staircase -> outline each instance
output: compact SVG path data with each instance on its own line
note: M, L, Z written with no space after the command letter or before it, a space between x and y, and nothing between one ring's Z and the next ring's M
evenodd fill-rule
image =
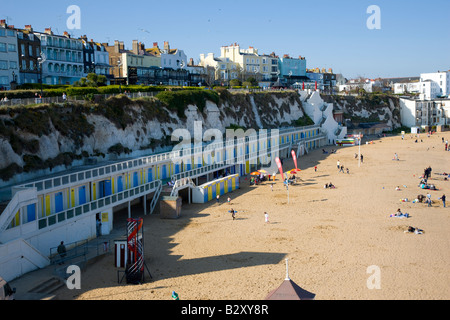
M23 207L37 202L37 188L13 188L13 196L9 203L3 203L4 207L1 211L0 218L0 234L7 229L7 228L18 211Z
M150 214L152 214L160 197L162 190L162 181L160 180L158 180L158 185L156 189L153 197L150 204Z
M64 281L57 277L50 277L37 285L28 291L28 292L21 295L19 300L52 300L56 299L56 295L54 293L59 289L65 285Z
M195 185L191 178L182 178L184 179L177 180L174 185L171 194L170 192L170 196L175 197L179 196L178 195L178 191L188 187L193 188L191 187L195 187Z

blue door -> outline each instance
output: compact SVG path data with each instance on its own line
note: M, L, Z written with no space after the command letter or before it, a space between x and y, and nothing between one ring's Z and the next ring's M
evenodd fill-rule
M135 172L133 174L133 186L136 187L139 185L138 174L139 173Z
M86 186L81 186L78 190L79 205L81 205L85 203L86 203Z
M106 180L104 185L105 187L105 196L108 196L112 194L112 187L111 180Z
M149 168L148 171L148 177L147 181L150 182L154 181L153 180L153 175L152 168Z
M63 193L61 192L55 194L55 213L57 213L63 211Z
M123 183L123 176L119 176L117 180L117 188L118 192L122 192L124 190Z
M35 220L36 218L36 204L32 204L27 206L27 222L30 222Z
M104 197L105 195L105 181L99 181L98 184L98 197L99 199Z
M180 164L175 164L175 174L181 173L180 172Z
M161 179L166 179L167 177L167 169L166 165L162 165L162 175Z

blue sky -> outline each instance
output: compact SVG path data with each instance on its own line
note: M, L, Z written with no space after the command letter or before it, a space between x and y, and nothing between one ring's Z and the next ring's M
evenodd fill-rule
M8 19L9 23L19 28L30 23L35 30L41 31L50 26L54 32L68 31L77 37L85 34L96 41L113 43L115 39L124 41L127 48L131 47L132 40L136 39L151 47L153 42L158 42L161 48L164 41L170 41L170 47L183 49L187 55L197 61L200 54L212 52L220 56L220 46L237 43L246 48L253 46L263 53L289 54L294 57L303 56L307 58L307 68L333 68L334 73L341 73L348 78L362 76L371 78L380 77L400 77L417 76L421 73L450 69L450 0L351 0L291 1L241 0L215 1L207 0L173 1L142 1L64 0L22 1L0 0L0 19ZM70 15L66 12L69 5L78 5L81 11L81 30L68 30L66 23ZM377 5L381 12L381 30L368 30L366 22L372 14L366 12L369 5Z

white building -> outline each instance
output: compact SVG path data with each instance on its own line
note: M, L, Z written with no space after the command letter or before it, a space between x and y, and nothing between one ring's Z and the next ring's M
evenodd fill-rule
M187 67L187 57L183 50L179 49L171 49L169 43L170 42L165 41L164 44L164 48L161 52L161 66L164 70L164 68L180 69Z
M419 127L429 126L446 125L450 124L450 99L421 100L402 98L400 100L400 106L401 122L403 126L412 127L418 126Z
M207 70L209 66L209 68L215 71L215 80L224 81L228 81L232 79L236 79L239 78L238 64L233 62L229 58L221 57L215 57L214 53L208 53L207 55L203 54L200 54L200 60L199 65L203 67Z
M83 44L82 40L71 38L67 32L64 32L64 35L55 35L50 28L46 28L44 33L39 32L35 32L35 35L41 40L41 50L45 55L46 59L43 63L42 67L43 79L44 83L53 85L58 84L72 84L81 78L86 76L84 69L84 61Z
M383 85L380 79L352 79L347 82L347 83L339 85L339 90L340 92L345 91L350 91L355 90L362 89L366 92L370 93L374 91L375 87L381 89Z
M394 88L394 94L414 93L418 94L421 93L421 83L417 81L415 82L411 82L397 83L393 84Z
M430 99L434 99L441 96L448 96L450 93L450 71L445 71L441 72L439 71L435 73L422 73L420 76L420 81L424 83L421 88L421 93L425 95L425 99L429 100Z
M18 67L19 63L18 54L18 43L16 31L17 30L6 28L2 25L0 25L0 88L11 89L11 82L17 82L19 79L19 71Z

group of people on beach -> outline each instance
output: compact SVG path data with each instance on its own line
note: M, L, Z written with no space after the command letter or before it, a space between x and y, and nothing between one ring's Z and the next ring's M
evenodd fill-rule
M341 164L339 160L337 162L337 167L339 171L338 172L338 173L342 172L343 173L347 172L345 173L349 174L349 169L347 166L346 171L343 170L346 168Z

